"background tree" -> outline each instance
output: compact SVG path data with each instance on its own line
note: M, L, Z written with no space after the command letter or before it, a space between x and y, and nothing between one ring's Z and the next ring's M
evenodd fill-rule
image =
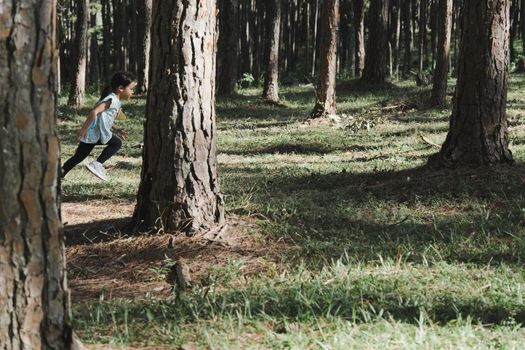
M216 153L215 99L216 5L215 0L198 1L193 0L184 2L158 1L153 2L152 23L151 77L147 101L142 172L134 216L135 222L144 224L149 227L162 225L165 230L183 230L189 233L208 228L224 221L223 199L219 189Z
M418 48L418 52L419 64L418 66L420 74L426 67L426 62L427 62L426 58L427 50L426 52L427 42L427 18L428 0L421 0L419 10L419 25Z
M339 0L326 0L323 4L323 9L321 35L320 74L316 97L317 100L312 113L313 118L336 114L336 87L338 32L340 15L339 12Z
M434 80L431 100L434 105L444 105L446 96L448 77L450 54L451 28L452 26L452 14L453 0L440 0L438 43L437 46L437 55L436 64L434 72Z
M411 0L402 0L403 24L404 46L403 69L403 75L406 79L409 75L410 71L412 67L412 54L413 42L412 19L412 4Z
M354 0L354 7L355 15L354 13L355 25L355 76L360 77L364 68L365 58L365 32L364 19L365 11L364 0Z
M136 91L139 93L144 93L147 91L149 70L150 34L152 4L152 0L137 0L138 11L137 14L137 37L138 41L137 56L137 84Z
M481 1L465 0L463 4L458 77L454 107L450 120L450 129L439 154L430 158L430 165L483 165L514 162L508 147L507 133L506 102L508 77L509 13L510 2L506 0L485 0Z
M279 97L278 93L279 89L278 77L279 79L279 49L281 18L281 0L272 0L267 3L269 8L268 15L268 26L269 30L267 50L268 50L266 62L266 71L264 83L264 87L262 96L263 100L274 102L279 102Z
M56 131L55 107L56 67L55 61L57 53L55 25L56 21L55 2L16 1L2 3L2 22L0 26L0 116L1 125L0 136L0 179L0 278L0 349L73 349L71 329L69 325L69 311L64 252L57 185L59 165L59 143Z
M74 53L73 62L74 70L73 79L70 90L68 104L72 106L79 106L83 105L86 83L87 54L88 32L89 6L89 0L81 0L76 2L76 11L77 19L75 29L75 40L73 52Z
M233 94L238 77L238 66L236 62L239 60L238 49L239 44L238 15L238 0L220 0L219 4L220 8L219 17L219 22L220 29L218 55L218 68L217 72L218 94L227 96Z
M388 43L388 18L389 0L371 0L370 10L370 20L369 35L367 45L364 71L363 72L363 80L373 84L381 84L386 81L387 71Z

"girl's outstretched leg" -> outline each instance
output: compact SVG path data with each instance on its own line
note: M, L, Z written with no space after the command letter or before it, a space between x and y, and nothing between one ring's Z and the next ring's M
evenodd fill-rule
M95 146L95 144L91 144L82 142L80 142L76 150L74 155L68 160L64 164L62 168L62 178L74 167L84 160L88 156Z
M119 151L122 146L122 141L117 136L113 135L111 139L106 144L106 146L100 155L97 159L98 162L102 164Z

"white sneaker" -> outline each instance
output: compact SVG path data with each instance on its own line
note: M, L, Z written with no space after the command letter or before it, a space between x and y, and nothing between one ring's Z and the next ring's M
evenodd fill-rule
M104 181L107 181L108 179L105 173L105 169L102 163L99 162L95 160L90 163L86 165L87 169L92 173L99 178Z

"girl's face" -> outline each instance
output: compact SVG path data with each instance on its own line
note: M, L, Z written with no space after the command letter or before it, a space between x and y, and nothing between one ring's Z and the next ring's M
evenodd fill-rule
M119 99L123 99L126 100L130 98L133 93L133 89L135 88L136 84L137 83L133 82L124 87L122 86L121 85L118 89L118 95Z

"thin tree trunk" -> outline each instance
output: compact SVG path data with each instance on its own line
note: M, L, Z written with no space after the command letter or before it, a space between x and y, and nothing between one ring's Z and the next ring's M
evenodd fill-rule
M318 23L319 11L319 0L313 0L313 4L314 4L312 11L313 12L312 21L313 32L312 39L312 51L311 56L312 54L311 71L311 77L315 76L316 70L317 61L316 60L317 56L318 36L318 29L319 21Z
M317 100L312 113L313 118L336 114L336 84L337 62L337 54L339 23L340 16L339 9L339 0L325 0L323 8L322 18L321 39L320 68L320 72L319 83L317 89Z
M99 59L98 38L98 31L92 31L90 39L89 62L89 73L88 80L91 85L98 86L100 79ZM94 13L90 15L91 28L96 28L96 14Z
M108 0L101 0L102 14L102 72L104 81L109 79L111 68L110 63L111 59L110 55L112 50L111 49L113 45L111 25L111 7Z
M56 2L11 1L2 3L2 22L0 26L0 122L0 180L2 184L0 188L0 349L20 350L25 349L73 349L69 313L69 308L62 227L60 215L58 185L59 157L59 142L56 130L56 81Z
M510 40L509 44L510 60L512 63L516 58L516 50L514 46L514 42L519 30L518 27L519 17L520 13L519 8L519 3L515 0L507 0L511 2L510 15Z
M220 20L219 51L218 55L220 65L218 71L218 94L228 96L234 93L238 74L237 70L238 52L238 32L237 28L238 24L238 0L222 0L223 9L219 12Z
M392 58L392 63L390 68L391 72L391 76L398 77L399 69L399 57L400 35L401 28L400 17L400 11L401 13L400 4L401 0L393 0L391 15L391 20L390 29L391 33L390 38L390 42Z
M364 17L365 13L364 0L354 0L355 8L354 14L355 24L355 77L361 77L364 68L365 62L365 38Z
M310 72L310 54L311 50L310 39L310 17L311 19L310 2L312 0L305 0L305 29L303 35L305 35L306 40L305 45L305 68L304 72L306 77Z
M371 20L367 45L365 64L362 80L374 84L380 84L385 83L387 72L388 46L388 18L389 0L372 0L370 8L370 20Z
M506 104L508 77L509 19L509 1L493 0L474 1L467 0L463 4L458 78L455 101L448 134L440 152L428 161L431 166L455 165L474 166L513 162L512 155L508 148L507 131Z
M279 75L279 43L281 19L281 0L271 0L268 4L270 8L268 15L269 25L270 31L268 37L268 48L266 70L263 93L262 96L263 100L274 102L279 102L279 97L278 93L279 89L278 81Z
M189 234L210 228L224 221L223 198L219 190L216 153L215 80L216 24L216 0L189 0L184 2L154 1L152 10L151 79L147 100L142 173L133 220L138 224L165 230L183 230Z
M434 75L432 95L432 103L437 106L443 106L445 102L447 88L450 54L451 31L452 23L452 16L453 0L439 0L439 17L440 19L438 35L437 54L436 66L434 71Z
M521 28L522 48L522 55L525 56L525 0L521 0Z
M427 25L427 12L428 0L423 0L420 2L419 23L419 33L418 42L419 64L419 70L420 74L426 67L426 47L427 39L426 37L427 33L426 29Z
M148 83L150 55L150 36L151 22L152 0L138 0L140 4L141 13L139 13L140 20L138 30L138 38L139 42L137 66L138 66L137 83L136 91L139 93L146 93L148 88Z
M89 8L89 0L81 0L77 2L77 11L76 34L74 53L74 76L69 95L68 105L77 107L83 104L84 100L86 81L87 57L87 47Z
M412 57L413 41L412 22L411 17L412 19L411 9L412 7L411 0L403 0L403 12L404 34L404 53L403 72L404 78L408 77L412 68Z

